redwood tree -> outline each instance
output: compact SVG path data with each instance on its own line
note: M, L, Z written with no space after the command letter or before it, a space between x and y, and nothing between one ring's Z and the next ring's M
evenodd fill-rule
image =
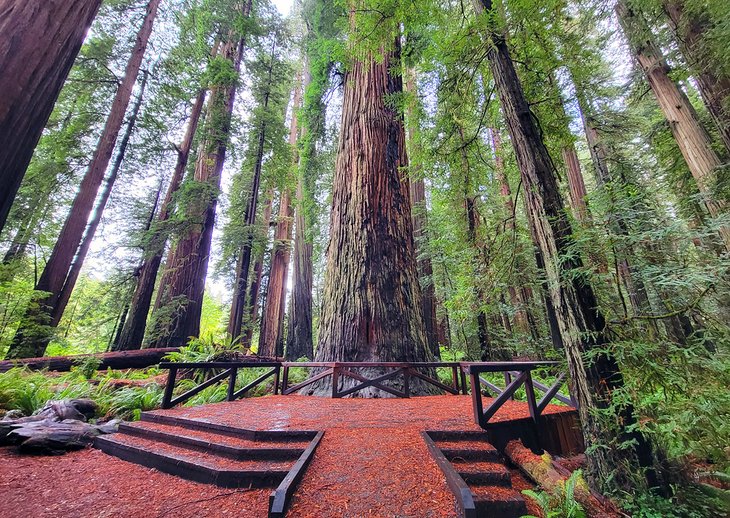
M19 328L7 354L8 358L36 357L42 356L50 339L48 325L58 320L52 316L55 312L73 261L77 254L99 189L115 148L117 140L154 24L160 0L150 0L147 5L146 12L142 25L137 34L136 40L122 80L111 106L111 110L91 161L74 200L68 216L51 255L36 285L35 290L48 293L38 304L29 308L25 320Z
M718 217L727 209L726 202L714 198L712 187L717 170L721 163L713 148L709 136L700 123L697 114L689 100L670 75L671 70L654 39L653 34L639 13L635 12L629 4L622 0L616 4L615 10L628 39L634 56L641 67L663 113L669 124L670 129L704 200L704 204L711 216ZM726 249L730 250L730 228L723 226L719 230Z
M422 302L416 267L408 180L402 178L401 170L406 164L403 116L387 99L402 93L402 79L398 67L400 40L392 33L377 59L373 51L358 52L345 75L342 120L332 197L331 230L326 269L316 361L424 361L432 358L427 346L421 306ZM411 388L414 393L427 393L429 389L419 383ZM359 393L364 396L383 395L372 387ZM328 379L317 386L316 392L327 392Z
M572 393L577 402L586 444L611 444L616 438L615 431L597 414L596 410L612 408L611 394L623 386L623 379L616 359L606 350L607 338L604 334L605 320L598 308L595 294L588 280L576 274L582 266L580 258L568 252L573 242L571 224L565 212L554 166L533 114L526 99L503 33L497 22L500 18L490 0L474 0L475 8L485 28L487 56L523 183L525 204L535 247L542 258L551 302L554 307L571 377ZM599 448L588 455L588 472L593 481L606 480L626 461L638 461L643 467L651 467L653 458L650 446L640 432L633 427L636 421L631 404L625 404L609 411L618 413L614 418L619 431L618 437L626 449ZM587 352L592 354L590 361L586 356Z
M199 335L200 322L207 271L211 248L222 169L225 161L241 64L246 45L246 36L231 28L213 63L214 67L206 121L207 134L202 139L192 181L188 187L194 191L193 199L185 209L188 225L171 250L160 285L156 308L155 328L150 343L155 347L185 345L190 337ZM252 0L248 0L239 14L243 19L249 18ZM160 311L164 306L168 313Z
M0 151L0 232L4 227L9 211L36 146L90 26L96 15L102 0L70 0L62 1L34 0L0 0L0 68Z

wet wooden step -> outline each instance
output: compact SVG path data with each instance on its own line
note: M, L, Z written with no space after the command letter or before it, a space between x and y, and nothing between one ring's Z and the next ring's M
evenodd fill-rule
M435 444L443 453L449 461L468 460L477 461L500 462L500 456L497 450L489 443L482 441L465 441L439 441Z
M527 514L527 508L523 496L516 490L498 486L470 486L478 516L488 517L511 518L518 518Z
M508 469L504 464L492 462L472 461L457 461L452 463L452 466L465 482L471 486L476 485L491 485L512 488L511 475Z
M259 441L229 436L211 432L149 422L121 423L118 429L120 433L157 441L198 451L209 452L235 459L295 459L300 456L310 441L287 441L283 442L267 441Z
M210 422L200 419L190 419L173 415L154 412L143 412L140 418L142 422L151 422L159 424L163 424L234 437L260 441L301 441L314 439L318 431L282 430L253 430Z
M171 445L164 442L118 433L95 438L94 446L106 453L122 459L190 480L229 488L244 487L274 487L284 479L293 465L293 461L236 460L211 454Z

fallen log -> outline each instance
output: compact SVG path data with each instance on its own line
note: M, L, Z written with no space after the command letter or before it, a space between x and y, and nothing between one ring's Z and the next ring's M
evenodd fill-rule
M46 369L51 371L68 372L73 367L95 358L100 360L97 370L116 369L143 368L158 364L168 354L179 351L179 348L155 348L148 349L91 354L68 356L47 357L0 361L0 372L5 372L15 367L24 367L34 370Z
M116 432L119 423L118 419L101 425L95 425L72 419L60 421L46 420L23 423L14 428L8 435L6 442L12 444L16 444L21 453L44 454L54 454L81 449L91 445L95 437L99 435Z
M513 440L506 445L504 453L510 461L534 482L547 492L554 495L560 495L562 491L562 485L571 475L556 465L548 453L541 456L534 453L523 445L520 441ZM576 501L580 503L586 513L590 517L604 517L611 518L624 516L608 499L594 492L584 483L578 483L575 488L574 495Z

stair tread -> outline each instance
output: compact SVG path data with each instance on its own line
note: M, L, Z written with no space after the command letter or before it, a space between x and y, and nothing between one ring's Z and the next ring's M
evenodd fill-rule
M496 448L488 442L471 440L451 440L447 441L437 441L436 443L439 448L443 450L472 450L496 452Z
M469 486L476 502L507 502L524 503L524 498L518 490L511 488L507 488L503 486L487 485L482 486Z
M100 437L101 441L107 441L136 448L144 451L164 456L176 461L186 462L216 471L251 471L288 472L296 460L268 460L254 459L239 460L171 445L163 442L120 433Z
M149 430L173 435L175 436L200 440L212 444L244 449L289 449L304 450L309 444L310 440L256 440L234 437L217 433L214 431L209 432L205 431L158 423L147 421L140 421L133 423L124 423L129 427L142 430Z
M472 474L483 473L496 473L508 475L510 474L509 470L505 465L498 462L482 461L474 461L457 459L452 462L452 464L455 470L460 473L468 473Z

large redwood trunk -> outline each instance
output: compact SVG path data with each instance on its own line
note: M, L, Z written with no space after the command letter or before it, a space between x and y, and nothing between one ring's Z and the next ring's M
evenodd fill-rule
M291 195L289 188L284 186L281 193L280 204L273 244L270 273L266 300L263 313L258 352L259 356L283 356L283 343L282 339L286 297L286 284L291 253L293 209ZM296 148L298 133L298 120L297 111L300 107L302 94L301 78L298 78L293 100L290 127L289 144L292 150L294 168L298 163L298 155Z
M490 18L487 31L488 45L487 55L523 182L526 209L536 247L543 258L550 298L554 306L571 377L573 395L577 402L586 444L610 444L616 440L615 432L594 414L596 409L607 409L611 403L611 393L624 385L616 359L606 352L595 354L589 364L584 358L585 353L605 345L606 338L603 334L605 321L597 306L596 298L590 284L574 272L582 267L580 259L568 252L572 242L572 230L562 202L556 172L533 115L527 102L507 45L498 25L499 14L493 11L491 0L476 0L474 4L479 15L487 11ZM627 429L636 422L630 404L615 410L621 442L632 440L632 446L620 451L610 448L600 448L588 455L588 472L593 482L605 480L610 476L619 476L618 483L627 483L615 472L624 462L638 459L643 466L651 466L652 456L650 447L641 433Z
M50 338L47 325L51 320L74 258L77 254L81 242L99 189L115 148L117 140L153 27L160 0L150 0L147 6L147 11L125 70L125 74L113 101L110 113L88 169L82 181L65 223L51 255L35 288L37 291L48 292L47 296L39 301L39 305L29 310L15 337L7 354L7 358L16 358L42 355Z
M12 204L37 144L88 30L101 4L101 0L68 0L62 1L34 0L1 0L0 5L0 111L0 218L0 232L3 228Z
M228 77L223 84L212 85L206 117L207 135L201 141L192 184L199 189L198 198L187 209L188 226L171 249L160 286L155 308L154 332L149 342L151 347L186 345L190 337L197 337L199 333L206 277L211 248L222 169L225 161L240 70L246 44L245 34L236 39L234 31L230 30L226 41L220 47L219 56L230 62L233 77ZM249 17L251 8L251 0L243 4L242 13L244 17ZM164 306L165 318L159 318Z
M421 307L422 303L416 268L408 180L401 178L401 169L406 166L404 125L401 115L387 104L386 98L402 93L402 81L399 69L400 42L396 37L392 51L385 52L382 61L369 55L354 61L346 74L340 139L335 174L328 254L316 361L424 361L432 359L426 340ZM431 392L429 388L413 380L411 390L415 394ZM315 393L327 393L330 388L330 377L316 387ZM361 396L384 396L380 390L371 387L360 392Z
M98 202L94 210L92 218L89 223L78 251L70 268L69 272L51 316L51 327L57 327L62 317L79 276L84 262L93 241L94 237L102 218L103 213L110 197L113 187L119 173L133 132L139 115L149 75L148 71L144 71L139 93L133 108L113 164Z
M118 339L113 343L113 350L128 350L141 349L143 342L147 323L147 319L158 273L167 240L166 234L161 227L171 216L173 197L181 185L188 163L189 156L205 102L206 90L200 89L192 108L185 135L181 144L177 149L178 155L176 165L166 194L155 222L152 227L153 233L149 241L149 247L144 252L144 259L136 273L137 281L130 305L128 316L125 320Z
M419 156L420 152L415 126L418 122L412 104L408 108L408 115L410 127L407 133L408 145L411 155L410 193L413 215L413 228L416 251L418 273L422 291L424 322L429 349L435 358L440 358L438 321L436 309L437 305L433 275L433 268L428 249L427 220L426 193L423 172L420 167L414 164L413 155ZM406 89L412 96L417 97L417 92L415 70L408 70L406 78Z
M704 200L704 204L711 216L718 217L726 208L726 204L719 200L715 200L711 191L717 169L721 163L711 144L709 136L699 122L697 114L686 95L678 86L670 76L671 70L663 56L644 20L623 1L619 1L615 9L636 59L640 65L663 113L669 124L671 131ZM730 250L730 228L724 227L719 230L726 249Z
M707 108L714 120L726 149L730 152L730 77L723 73L718 65L705 55L701 47L706 44L707 32L711 27L708 19L702 14L695 11L687 12L685 8L685 0L663 0L663 7L669 18L670 24L676 35L676 40L687 62L694 73L700 93Z

